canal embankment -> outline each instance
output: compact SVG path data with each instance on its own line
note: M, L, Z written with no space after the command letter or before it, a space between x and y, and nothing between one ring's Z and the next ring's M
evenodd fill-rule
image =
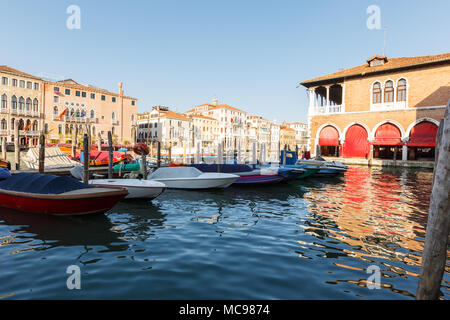
M357 158L351 158L329 157L323 157L329 161L338 161L346 165L374 166L375 167L398 167L413 168L417 168L434 169L434 161L417 161L409 160L405 161L399 160L375 159Z

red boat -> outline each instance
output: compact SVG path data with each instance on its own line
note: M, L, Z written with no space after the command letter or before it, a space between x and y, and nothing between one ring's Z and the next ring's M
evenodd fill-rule
M123 188L99 188L81 183L71 177L22 173L12 176L0 182L0 207L4 207L20 211L34 213L42 213L54 215L81 215L107 212L128 194L127 190Z

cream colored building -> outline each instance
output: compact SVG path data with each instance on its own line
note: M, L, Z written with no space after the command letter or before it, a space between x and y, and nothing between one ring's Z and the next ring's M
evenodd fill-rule
M3 142L5 137L9 143L14 140L14 132L16 121L19 127L19 135L22 137L20 141L21 145L26 146L34 146L38 144L39 130L41 130L43 123L43 81L41 78L31 75L10 67L3 65L0 68L0 135Z
M137 118L137 99L132 97L125 96L122 87L122 83L119 83L118 94L89 85L83 85L71 79L56 82L50 81L44 81L44 102L45 106L44 117L44 129L47 134L48 140L55 143L71 142L74 130L78 127L78 133L85 133L90 132L93 142L107 143L108 135L108 131L112 132L114 144L133 144L137 136L136 122Z
M222 142L224 147L225 151L236 150L241 146L241 150L245 144L246 125L247 113L244 111L226 104L218 104L217 98L214 98L212 104L205 104L197 106L185 113L188 115L199 114L213 118L217 120L219 124L219 129L218 142Z

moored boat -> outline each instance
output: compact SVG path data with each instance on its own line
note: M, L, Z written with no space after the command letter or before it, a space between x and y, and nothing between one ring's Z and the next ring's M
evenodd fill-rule
M100 187L122 187L127 189L129 193L124 199L146 199L150 200L154 199L163 193L167 188L167 186L161 182L149 180L131 179L97 179L93 180L89 180L89 184Z
M55 215L81 215L107 212L128 194L127 190L123 188L99 188L81 183L73 178L66 176L43 175L39 174L19 173L0 181L0 207L4 207L24 212L35 213L41 213Z
M156 170L148 176L147 180L152 180L164 183L168 188L177 189L208 189L225 188L229 186L239 178L239 176L233 174L219 173L204 173L193 167L164 167Z
M248 165L240 164L222 164L220 167L220 172L237 175L240 177L232 185L263 185L277 183L293 179L298 173L293 173L293 170L281 170L278 168L260 168L254 169ZM192 164L191 166L196 168L203 172L218 172L219 169L217 164Z

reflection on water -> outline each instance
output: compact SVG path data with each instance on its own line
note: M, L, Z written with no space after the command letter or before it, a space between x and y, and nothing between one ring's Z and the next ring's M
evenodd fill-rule
M342 299L350 298L401 299L414 297L421 263L431 186L432 172L428 171L351 167L343 178L310 179L262 188L232 188L207 192L169 190L151 203L144 201L128 201L120 203L109 214L86 217L56 217L24 214L1 209L0 217L0 299L106 298L191 299ZM82 293L67 290L65 268L73 263L83 268ZM367 267L374 264L382 270L381 290L367 290ZM449 268L448 264L441 289L443 298L449 298Z

